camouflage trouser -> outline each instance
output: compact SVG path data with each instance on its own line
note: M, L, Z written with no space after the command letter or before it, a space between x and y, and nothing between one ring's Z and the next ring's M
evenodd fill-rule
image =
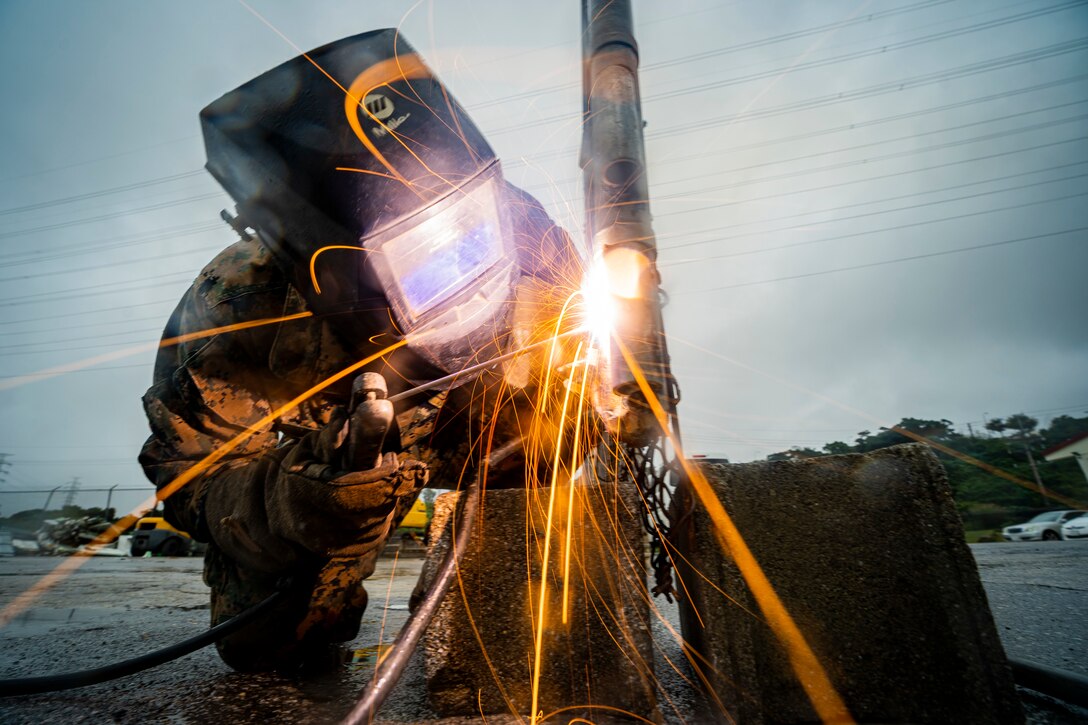
M286 595L272 608L241 629L218 642L217 648L223 661L239 671L290 670L327 658L333 651L329 646L354 639L367 604L367 594L361 582L373 571L376 555L359 559L338 559L320 568L297 572L289 580L241 568L211 543L205 556L204 581L211 589L211 624L215 626L236 616L270 596L283 585Z

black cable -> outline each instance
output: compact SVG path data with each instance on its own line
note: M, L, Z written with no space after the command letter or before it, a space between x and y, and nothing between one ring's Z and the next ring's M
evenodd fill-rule
M237 630L274 605L284 596L285 590L281 589L242 613L196 636L161 649L121 662L97 668L54 675L0 680L0 697L22 696L70 689L92 685L137 673L179 658L220 640Z
M1032 661L1008 658L1014 679L1018 685L1081 707L1088 707L1088 678L1081 674L1055 668Z

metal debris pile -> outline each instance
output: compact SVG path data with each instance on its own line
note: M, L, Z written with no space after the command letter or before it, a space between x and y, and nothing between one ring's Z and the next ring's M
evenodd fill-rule
M112 523L106 519L98 516L87 516L78 518L45 519L35 535L41 554L54 555L65 555L74 553L108 529Z

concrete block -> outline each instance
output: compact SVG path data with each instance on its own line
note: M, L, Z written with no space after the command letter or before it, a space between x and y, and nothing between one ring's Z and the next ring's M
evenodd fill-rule
M701 470L816 655L853 717L859 722L908 723L1008 724L1023 721L1013 682L942 466L925 445L904 445L865 454L735 465L703 464ZM784 647L771 631L734 560L724 554L704 508L695 501L689 518L676 528L675 542L689 563L678 568L691 598L680 603L684 638L705 660L703 671L728 717L714 704L706 712L706 721L745 723L811 723L819 720L792 670ZM687 503L682 496L676 502L677 514Z
M611 722L616 708L658 721L654 688L648 595L645 583L643 528L638 517L641 502L633 486L578 486L574 486L573 507L569 507L570 487L557 487L549 552L538 712L548 714L565 707L562 723L578 715L594 722ZM538 610L550 488L532 490L508 489L487 491L457 582L450 589L422 641L428 693L433 710L443 716L515 713L527 715L531 712L535 623ZM462 494L446 493L437 497L428 558L420 577L423 587L433 579L450 546L455 508ZM562 621L564 569L568 507L572 522L566 624Z

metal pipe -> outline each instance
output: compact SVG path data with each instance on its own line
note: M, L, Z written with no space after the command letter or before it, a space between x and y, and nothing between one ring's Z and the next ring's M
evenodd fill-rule
M622 292L613 286L613 298L617 311L615 338L622 342L645 375L652 390L669 405L674 390L663 331L661 308L660 276L656 266L656 240L651 223L638 72L638 47L634 37L630 0L583 0L583 41L584 125L581 161L584 176L587 238L610 274L625 276ZM611 390L635 401L641 397L634 375L616 348L611 356Z

